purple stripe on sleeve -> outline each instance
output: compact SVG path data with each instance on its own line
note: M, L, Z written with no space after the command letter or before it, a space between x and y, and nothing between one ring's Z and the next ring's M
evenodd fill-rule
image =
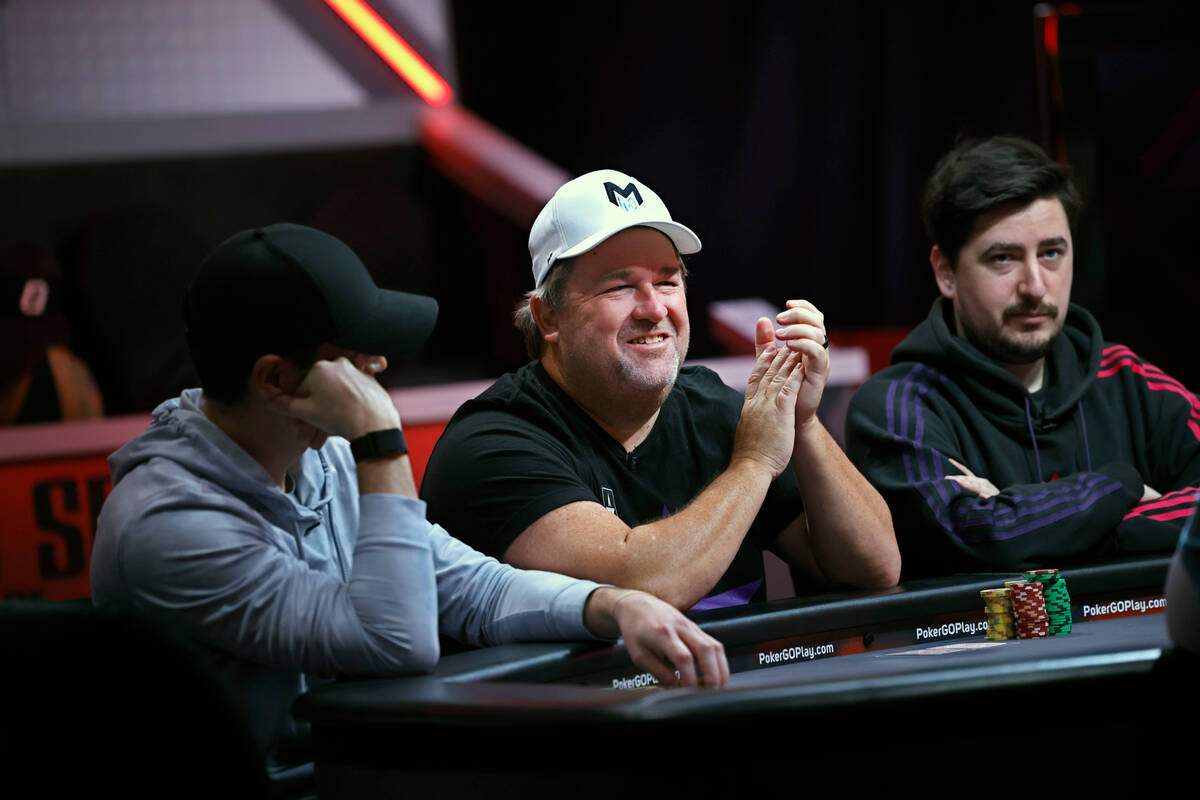
M981 516L985 514L992 519L1003 516L1016 515L1013 520L1009 520L1004 524L1014 524L1016 519L1043 511L1070 500L1080 498L1085 499L1103 485L1109 482L1103 475L1090 475L1080 483L1078 479L1063 487L1050 490L1044 490L1034 495L1013 497L1013 504L992 510L987 507L995 502L992 499L982 500L968 507L965 517L970 517L972 511L979 512ZM1048 502L1037 503L1047 497L1051 498Z
M898 382L892 382L889 386L886 398L885 406L887 423L887 429L889 433L896 435L896 431L894 425L894 418L893 407L895 400L895 395L896 387Z
M961 531L958 538L967 543L973 543L987 541L1002 541L1014 538L1085 510L1103 497L1121 488L1121 484L1114 483L1098 491L1090 493L1084 503L1066 507L1053 514L1030 521L1025 525L1001 532L995 531L990 535L985 531L981 531L972 536L969 531Z
M939 524L949 532L952 528L947 505L949 499L942 496L943 487L937 482L932 483L918 479L914 467L913 458L920 459L920 451L911 440L905 438L906 428L896 431L894 411L896 403L896 389L898 384L902 385L900 402L902 412L907 411L908 397L914 385L914 380L923 370L922 365L917 365L899 381L894 382L889 386L886 409L889 433L906 447L902 457L906 480L916 488L932 511ZM927 471L922 464L921 473L927 475ZM907 423L907 414L903 414L905 426Z

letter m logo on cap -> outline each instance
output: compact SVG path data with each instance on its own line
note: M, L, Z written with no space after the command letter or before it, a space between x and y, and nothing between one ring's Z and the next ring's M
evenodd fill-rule
M643 201L641 196L635 184L631 182L622 190L616 184L606 181L604 185L609 202L628 212L637 210Z

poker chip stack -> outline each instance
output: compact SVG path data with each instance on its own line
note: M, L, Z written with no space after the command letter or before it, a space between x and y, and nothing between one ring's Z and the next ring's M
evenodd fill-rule
M1056 569L1040 569L1025 572L1027 580L1041 585L1045 605L1049 620L1049 635L1061 635L1071 633L1072 620L1071 603L1065 580Z
M1016 638L1015 621L1010 591L1006 588L1001 588L980 590L980 594L984 601L988 624L988 631L984 640L999 641Z
M1047 637L1049 630L1049 619L1040 582L1014 581L1005 583L1010 588L1015 616L1015 625L1017 638L1023 639Z

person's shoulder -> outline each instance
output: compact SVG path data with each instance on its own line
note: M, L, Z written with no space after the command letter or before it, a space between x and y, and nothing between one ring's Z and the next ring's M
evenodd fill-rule
M677 379L677 385L681 386L701 388L718 386L728 388L718 373L709 367L701 364L687 364L680 368ZM748 359L747 363L752 365L752 359Z
M133 469L111 490L103 509L109 526L127 536L138 532L169 535L188 532L190 528L182 520L196 520L208 514L218 514L256 521L260 516L248 499L233 491L189 470L183 465L168 458L154 457ZM168 516L174 521L168 526L164 517Z
M526 396L540 397L550 389L546 385L548 378L543 367L536 361L531 361L516 370L504 374L491 385L467 404L477 406L491 406L502 407L519 401Z
M690 398L694 397L727 401L734 400L740 404L740 398L744 397L744 393L726 384L719 374L707 366L696 364L689 364L680 369L673 390ZM747 370L747 380L749 376L749 370Z
M1159 368L1142 357L1131 348L1123 344L1108 341L1104 341L1102 346L1098 373L1098 377L1110 377L1124 372L1128 374L1141 374L1148 368L1156 372L1163 372Z
M560 438L568 434L583 413L565 393L555 384L538 362L531 362L515 372L504 375L485 391L462 405L451 418L438 444L441 450L443 441L454 442L489 434Z
M668 425L683 421L691 427L703 427L723 421L729 424L735 424L740 415L745 399L744 391L739 391L726 384L717 372L703 365L690 364L681 368L671 392L663 405L660 418Z
M530 362L516 371L504 374L481 393L462 404L448 423L447 430L457 427L467 420L478 418L499 420L508 415L519 417L537 416L536 409L548 409L552 404L552 388L546 385L547 379L543 377L544 371L537 362Z
M478 397L465 403L453 416L435 445L425 470L421 488L421 496L436 503L443 490L455 496L463 483L493 477L499 472L528 469L532 463L550 459L557 464L573 463L573 445L578 441L578 429L583 423L572 416L575 412L564 403L548 396L548 391L538 378L523 370L505 376ZM530 391L525 385L531 383L536 387Z
M900 389L911 386L914 390L931 389L953 381L953 377L934 367L920 361L903 361L889 365L870 376L857 390L852 401L858 404L890 394Z
M1179 381L1162 368L1141 356L1126 345L1104 341L1096 373L1097 385L1104 385L1114 379L1125 381L1156 391L1165 390L1173 394L1184 396L1190 400L1194 398L1193 393Z
M113 489L103 507L98 522L92 569L93 584L113 587L115 581L145 587L162 585L185 562L195 566L224 559L239 559L248 547L269 546L273 549L286 549L288 545L248 500L166 458L155 457L131 470Z

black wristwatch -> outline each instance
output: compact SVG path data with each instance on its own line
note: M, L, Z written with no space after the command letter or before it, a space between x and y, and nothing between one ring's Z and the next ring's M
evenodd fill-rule
M359 437L350 442L352 453L356 462L388 456L408 454L408 450L403 433L400 428L393 428L373 432Z

